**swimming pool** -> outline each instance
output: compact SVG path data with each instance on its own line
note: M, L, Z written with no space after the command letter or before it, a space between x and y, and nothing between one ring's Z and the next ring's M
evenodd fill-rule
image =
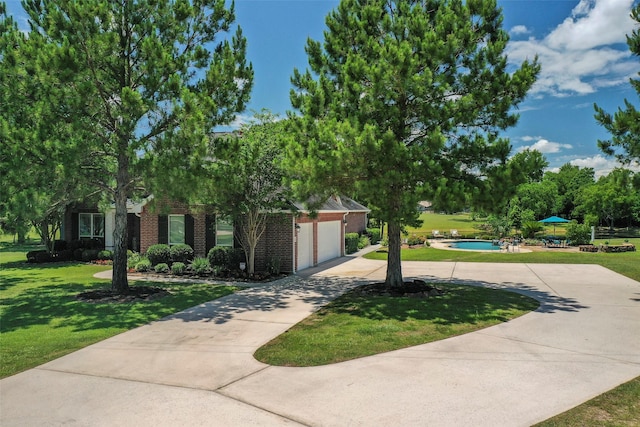
M494 245L492 241L480 240L462 240L460 241L451 242L449 245L452 249L469 250L500 251L500 245Z

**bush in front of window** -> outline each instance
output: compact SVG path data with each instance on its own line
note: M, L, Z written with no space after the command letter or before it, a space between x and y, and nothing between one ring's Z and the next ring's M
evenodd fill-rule
M168 264L164 263L160 263L156 265L155 264L154 271L157 273L167 273L169 272L169 268Z
M109 250L101 250L98 254L98 260L112 260L113 258L113 252Z
M96 249L86 249L82 250L81 260L85 262L87 262L94 261L98 259L98 255L100 251Z
M194 256L194 252L192 248L187 244L178 244L170 247L170 254L171 262L175 263L176 262L186 263L192 260Z
M209 263L211 267L222 267L227 268L230 260L230 249L233 248L218 246L214 246L216 247L211 248L207 256Z
M149 247L146 253L146 255L152 266L154 266L160 263L167 263L167 264L171 262L171 254L169 245L165 244L156 244Z
M151 267L151 262L147 259L141 259L135 266L135 271L138 272L146 272L150 271Z

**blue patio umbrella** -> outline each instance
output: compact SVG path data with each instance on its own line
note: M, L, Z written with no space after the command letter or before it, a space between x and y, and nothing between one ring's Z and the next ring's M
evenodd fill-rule
M559 223L569 223L570 221L566 219L556 216L552 216L539 221L537 221L546 224L553 224L554 228L554 237L555 235L555 225Z

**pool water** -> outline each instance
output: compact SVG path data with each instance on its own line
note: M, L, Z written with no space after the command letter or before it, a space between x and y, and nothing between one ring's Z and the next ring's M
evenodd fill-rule
M492 241L476 240L471 241L458 241L450 243L450 247L454 249L469 250L478 250L499 251L501 246L494 245Z

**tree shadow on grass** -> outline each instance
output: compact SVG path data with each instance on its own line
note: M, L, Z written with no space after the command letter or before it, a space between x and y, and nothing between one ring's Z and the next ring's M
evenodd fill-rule
M179 295L166 297L161 300L141 301L122 303L90 303L79 301L75 298L79 293L87 290L104 288L105 281L98 281L87 283L78 283L68 282L63 285L50 285L27 289L16 296L3 299L4 307L0 332L5 333L37 325L49 325L53 328L68 327L73 331L82 331L111 328L129 329L171 314L198 303L204 298L213 298L230 293L230 288L220 286L215 289L197 287L193 284L180 284L183 292ZM152 285L164 286L167 284L153 283ZM145 287L149 285L148 281L144 283Z

